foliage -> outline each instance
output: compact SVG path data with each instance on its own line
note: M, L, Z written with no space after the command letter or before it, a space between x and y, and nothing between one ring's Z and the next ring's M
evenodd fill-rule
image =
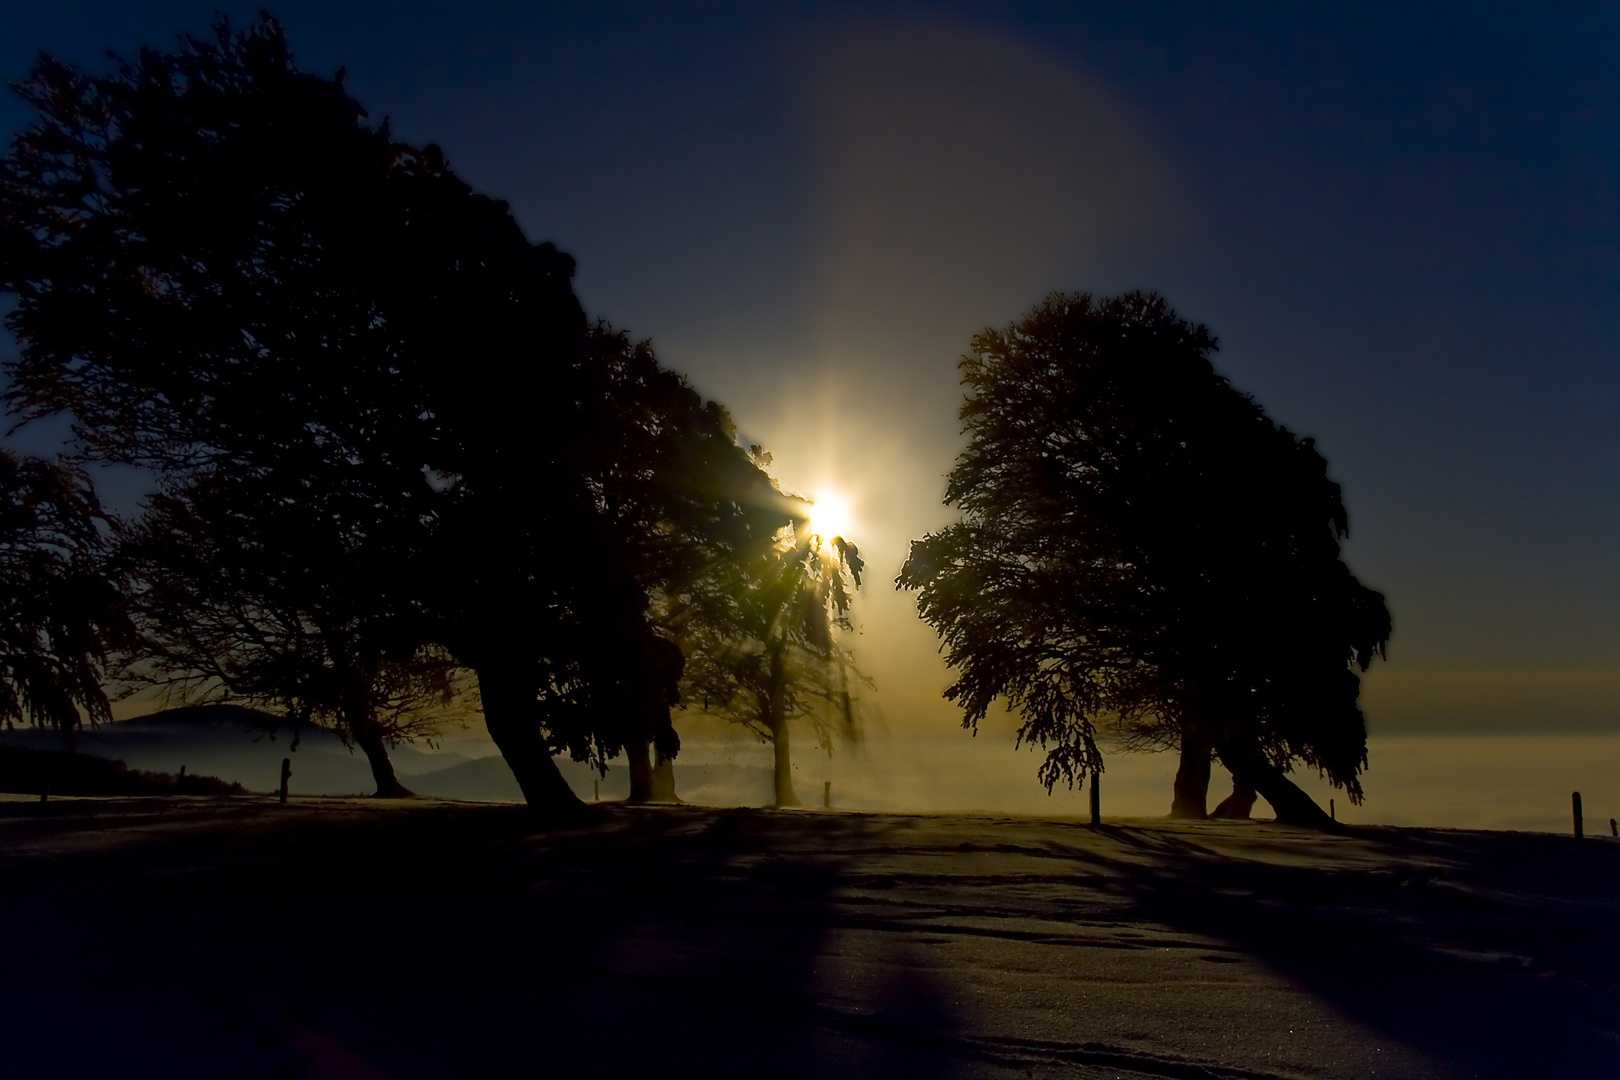
M856 738L860 720L859 686L871 686L840 634L853 631L848 612L866 566L856 545L842 537L824 537L810 532L799 500L779 496L795 520L763 542L716 563L689 588L661 604L661 616L688 658L681 693L686 706L733 721L776 744L778 755L778 802L793 802L786 766L789 723L809 724L820 747L830 753L835 735ZM769 456L756 447L751 450L761 471L769 462Z
M548 244L530 245L504 203L475 194L449 170L439 150L395 143L385 124L373 130L340 83L298 71L280 27L268 19L235 34L221 21L211 39L184 38L173 54L147 49L106 77L85 75L45 57L19 89L40 116L0 167L0 288L19 297L8 321L23 346L7 401L28 418L73 411L85 456L157 467L171 493L223 476L253 487L273 514L319 495L322 517L304 542L294 530L271 530L296 548L287 557L321 567L333 551L365 574L348 599L368 631L383 627L394 658L437 645L477 672L487 720L531 798L565 792L549 751L605 761L642 722L631 707L649 696L633 660L656 650L658 634L646 618L649 589L745 538L774 532L784 515L752 496L769 488L733 441L726 415L610 328L591 329L570 287L574 261Z
M348 746L358 742L373 761L381 793L403 791L387 765L384 745L435 736L464 689L458 668L442 649L394 639L395 620L378 616L376 566L361 558L329 524L344 517L334 506L341 493L316 489L297 501L269 500L259 485L215 474L151 497L140 521L124 530L119 549L122 568L135 584L131 608L144 642L123 677L133 687L162 687L172 702L228 700L271 709L296 723L312 721L336 732Z
M855 545L840 538L830 540L785 528L769 552L722 579L726 582L715 594L676 609L668 616L689 656L682 699L709 712L730 717L764 737L770 737L766 717L810 721L824 749L837 732L852 736L858 727L859 698L851 692L851 685L871 685L858 671L852 650L840 642L839 633L853 631L848 615L852 594L858 589L864 564ZM777 657L781 678L772 680L772 656Z
M93 724L110 720L109 702L101 686L110 650L128 644L132 631L117 582L110 577L105 561L105 528L111 524L84 475L65 466L0 450L0 715L7 727L22 721L59 728L70 749L84 720Z
M950 477L945 501L962 509L962 521L914 543L897 585L919 591L919 611L940 633L956 680L947 691L973 726L1002 695L1024 718L1019 737L1048 748L1042 781L1075 780L1102 767L1096 736L1106 726L1140 742L1170 742L1190 729L1205 733L1235 772L1252 751L1275 769L1297 762L1321 771L1357 799L1366 756L1357 675L1384 647L1391 624L1381 596L1358 583L1339 557L1348 524L1340 491L1312 443L1276 424L1213 369L1207 357L1217 346L1205 328L1182 321L1157 296L1135 293L1099 301L1086 294L1053 294L1015 325L978 334L961 366L968 393L960 414L970 442Z

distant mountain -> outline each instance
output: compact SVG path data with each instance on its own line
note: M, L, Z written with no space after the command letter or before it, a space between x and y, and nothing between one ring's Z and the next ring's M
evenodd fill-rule
M282 758L291 759L292 775L289 788L292 793L333 795L368 794L376 790L364 755L345 746L334 734L305 725L295 725L270 714L229 704L175 708L83 731L77 747L82 754L125 762L131 769L174 774L184 765L189 773L211 775L258 792L274 791L278 786ZM397 771L403 777L469 761L460 754L435 754L401 746L390 751ZM51 730L28 728L0 733L0 747L50 751L62 749L61 735Z
M256 710L229 705L180 707L84 730L78 741L81 754L125 762L129 769L176 775L184 765L188 773L212 776L258 793L277 790L282 758L291 759L290 793L308 795L364 795L375 790L367 760L331 733ZM400 746L389 750L399 777L406 786L422 795L480 801L521 801L521 792L506 762L499 755L477 758ZM690 757L676 760L676 792L682 800L713 805L763 805L772 799L771 769L767 766L703 762ZM620 758L603 778L585 763L559 759L557 764L575 792L583 799L624 799L628 794L628 774ZM0 733L0 746L39 751L59 751L63 741L56 731L27 728ZM800 792L807 802L819 797L819 792Z
M458 764L430 772L411 774L400 772L401 781L417 794L445 798L479 801L523 801L522 793L513 774L503 758L499 755L471 760L464 760Z

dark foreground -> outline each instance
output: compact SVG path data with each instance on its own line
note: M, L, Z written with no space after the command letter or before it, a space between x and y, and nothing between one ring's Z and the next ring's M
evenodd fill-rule
M0 802L0 1074L19 1077L749 1077L1571 1077L1620 1074L1620 843L1539 835L1389 829L1328 838L1265 824L1116 823L1099 828L1027 819L612 807L584 826L545 829L516 807L313 799L282 807L253 798Z

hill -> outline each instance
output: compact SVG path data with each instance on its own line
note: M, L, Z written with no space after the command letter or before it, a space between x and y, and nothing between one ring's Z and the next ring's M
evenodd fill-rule
M34 795L82 796L145 795L245 795L245 790L240 784L228 783L215 777L189 773L178 775L129 769L124 762L57 750L32 750L0 746L0 792Z
M205 773L254 791L267 792L278 788L282 758L291 759L293 774L289 788L297 794L322 795L366 794L375 789L364 755L345 746L334 734L306 725L293 725L280 717L232 705L203 705L170 709L85 730L78 739L80 753L125 762L130 768L163 773ZM402 778L467 761L462 755L426 753L407 746L390 751ZM23 728L0 734L0 746L43 751L60 750L61 738L55 731Z

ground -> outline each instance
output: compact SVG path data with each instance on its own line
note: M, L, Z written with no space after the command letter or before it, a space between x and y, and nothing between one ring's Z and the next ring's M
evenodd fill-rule
M439 802L241 797L0 801L1 1063L16 1077L750 1077L1220 1077L1571 1077L1620 1075L1620 842L1533 834L1371 828L1332 838L1264 823L1071 822L999 817L609 806L568 827L547 827L518 807Z

